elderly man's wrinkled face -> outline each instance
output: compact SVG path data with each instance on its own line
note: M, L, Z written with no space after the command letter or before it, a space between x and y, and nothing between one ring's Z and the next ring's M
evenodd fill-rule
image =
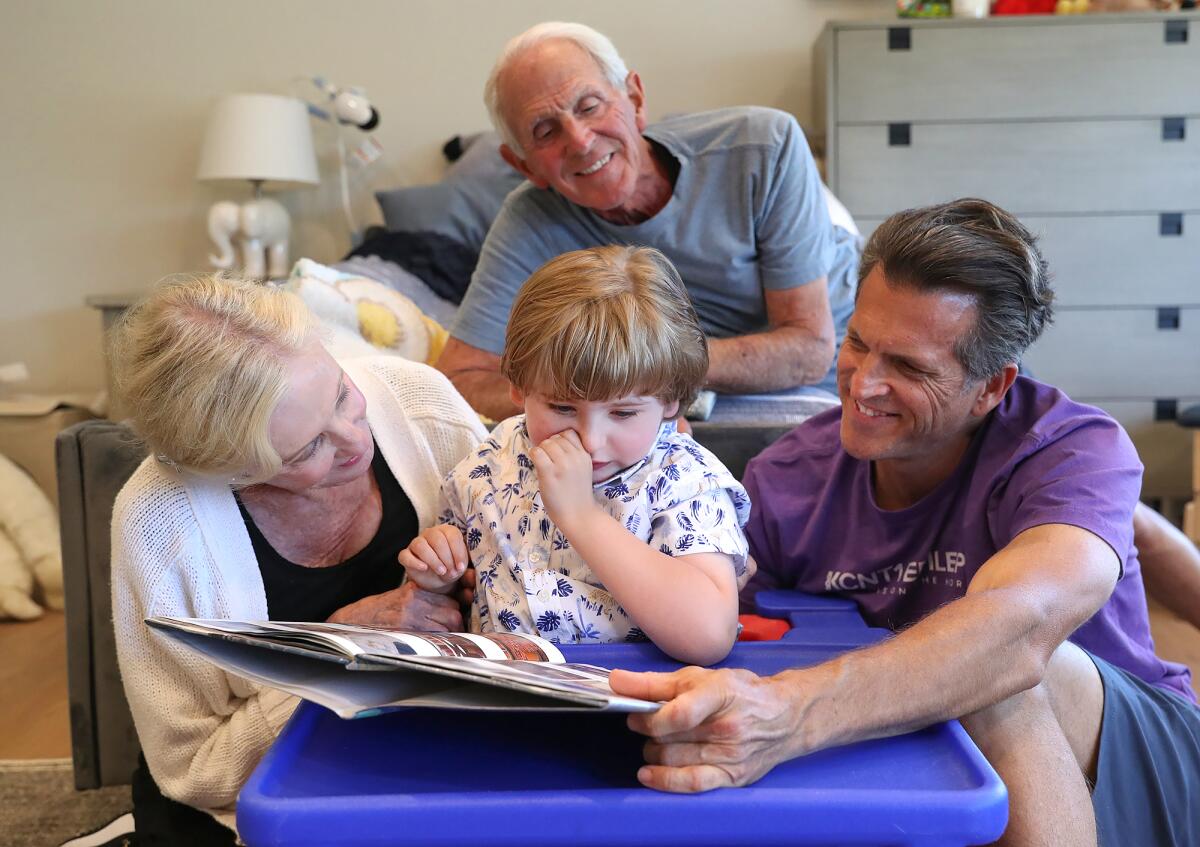
M841 437L844 448L855 458L877 461L912 460L931 465L946 461L956 462L977 422L992 406L985 382L969 380L954 351L956 342L973 327L977 311L972 296L950 292L927 292L889 284L877 265L863 281L839 356L837 368L839 394L842 401Z
M366 405L364 397L347 375L318 342L312 341L288 361L288 389L272 414L268 429L268 438L284 462L283 469L265 484L297 493L313 488L337 486L354 480L366 473L370 466L374 450L373 439L365 417Z
M551 187L569 201L599 212L618 210L632 203L640 176L653 170L646 143L640 135L645 126L641 84L636 74L630 74L627 91L616 90L605 79L598 65L586 51L569 41L556 40L539 44L514 60L500 79L500 93L509 128L522 148L520 155L506 147L501 148L506 159L538 188Z

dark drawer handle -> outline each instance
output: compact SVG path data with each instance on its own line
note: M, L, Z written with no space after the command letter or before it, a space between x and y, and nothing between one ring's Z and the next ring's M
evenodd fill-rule
M911 28L907 27L888 27L888 51L906 51L911 50ZM1186 22L1175 22L1185 24L1184 33L1184 39L1186 42Z
M1160 236L1182 236L1183 232L1183 217L1182 213L1160 213Z
M1187 43L1188 39L1188 20L1169 20L1164 22L1164 42L1168 44L1180 44Z
M1162 140L1167 141L1178 141L1185 140L1186 136L1186 121L1184 117L1173 116L1162 118Z
M890 123L887 125L888 135L888 146L911 146L911 123Z
M1178 399L1171 398L1169 399L1156 399L1154 402L1154 421L1173 421L1177 419L1178 415Z
M1177 330L1180 328L1181 314L1179 307L1157 307L1157 328L1160 330Z

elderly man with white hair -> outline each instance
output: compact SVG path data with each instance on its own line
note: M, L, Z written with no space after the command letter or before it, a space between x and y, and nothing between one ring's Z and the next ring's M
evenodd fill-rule
M529 180L508 196L482 247L479 263L438 366L477 410L497 419L516 413L499 367L508 315L517 290L537 267L563 252L611 243L648 245L663 251L679 269L710 342L710 366L705 387L730 394L775 391L806 385L833 386L831 365L852 307L859 247L857 236L831 222L821 182L801 129L791 115L767 108L732 108L679 116L648 125L643 84L637 73L629 71L609 39L583 24L542 23L511 40L499 58L486 84L485 99L502 141L501 155Z

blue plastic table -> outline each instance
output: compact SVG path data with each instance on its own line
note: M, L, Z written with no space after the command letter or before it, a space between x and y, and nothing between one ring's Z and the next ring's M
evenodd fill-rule
M965 845L992 842L1004 831L1008 799L1003 784L956 721L900 737L848 745L784 763L752 786L693 795L671 795L643 789L636 781L643 739L626 729L624 716L596 714L470 713L413 709L347 722L320 707L304 702L243 789L238 804L238 828L249 847L327 845L541 845L807 845ZM787 641L738 644L723 666L748 668L763 674L814 664L858 644L806 644L798 631ZM639 670L669 670L678 666L649 644L564 646L568 660ZM872 634L858 621L858 633Z

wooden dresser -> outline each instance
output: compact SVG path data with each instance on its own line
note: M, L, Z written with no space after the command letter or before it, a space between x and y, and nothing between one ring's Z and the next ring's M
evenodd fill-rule
M1177 409L1200 400L1200 14L1152 14L1014 17L973 20L830 23L818 51L818 99L826 124L829 184L867 235L893 211L964 196L984 197L1012 211L1038 234L1055 278L1058 305L1055 323L1025 358L1033 375L1113 414L1133 436L1147 468L1144 497L1190 498L1190 436L1173 422Z

